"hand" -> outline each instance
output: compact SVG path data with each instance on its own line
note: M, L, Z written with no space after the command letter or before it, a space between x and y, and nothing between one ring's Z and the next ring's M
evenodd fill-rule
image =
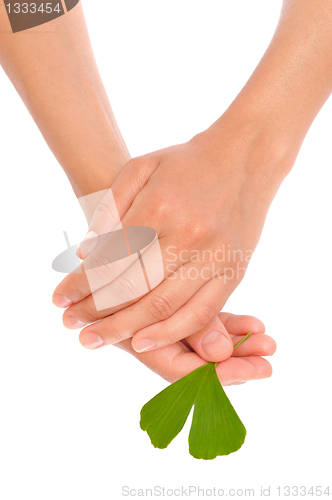
M110 193L96 210L90 229L100 235L112 231L119 221L114 212L114 200L124 227L133 226L148 226L154 228L158 234L164 265L165 280L136 304L128 301L140 295L135 263L126 270L106 267L114 261L116 250L111 243L114 232L99 241L97 248L88 255L83 264L90 274L89 282L85 273L73 273L67 276L54 292L55 305L72 304L64 315L64 325L70 328L78 328L102 318L101 325L107 333L105 343L110 344L133 337L133 348L138 352L167 346L191 335L208 325L223 307L229 296L242 279L251 256L257 244L268 208L274 196L278 184L272 176L264 175L260 163L278 164L279 158L274 158L272 150L269 154L257 138L257 131L251 135L249 129L234 131L235 125L226 119L221 134L218 130L218 145L212 129L185 144L165 149L130 161L115 180ZM121 297L122 304L97 311L90 288L91 276L93 274L94 290L98 295ZM92 332L98 323L89 328Z
M259 320L251 316L239 316L224 312L218 315L218 319L214 320L213 324L192 336L191 342L198 352L202 352L201 342L214 327L217 321L230 336L233 345L236 345L250 330L253 334L235 350L231 349L231 356L216 366L217 374L222 385L233 385L245 383L246 381L270 377L272 373L272 368L269 362L260 356L268 356L274 354L276 347L275 341L265 333L264 324ZM131 344L129 339L115 345L130 353L152 370L169 382L174 382L207 362L197 354L191 351L185 343L181 342L156 350L139 354L134 351ZM103 328L100 321L97 331L100 337L107 337L107 329ZM87 333L81 332L81 343Z

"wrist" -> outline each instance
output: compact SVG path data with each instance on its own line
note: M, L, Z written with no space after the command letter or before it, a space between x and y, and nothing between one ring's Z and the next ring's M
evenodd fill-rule
M70 171L67 167L67 162L61 162L62 167L66 173L75 194L79 198L111 187L115 179L121 170L129 160L130 156L123 155L117 151L109 150L106 155L101 155L92 148L90 155L83 157L80 154L67 157L70 162Z
M236 185L241 186L248 191L249 196L258 197L269 207L281 184L291 169L295 161L298 151L294 144L275 134L271 125L270 129L264 118L253 114L244 112L229 108L223 116L209 128L192 139L195 143L200 145L212 158L214 163L220 165L220 178L231 178L236 190Z
M253 85L249 82L220 118L205 131L199 135L209 148L213 149L220 159L226 154L238 164L238 158L242 159L246 173L250 176L254 175L264 178L273 190L277 190L281 183L291 170L294 164L300 148L310 125L303 126L305 119L303 115L297 116L292 109L284 110L285 104L282 99L278 100L270 95L271 103L267 102L266 96L268 89L264 90L258 81Z
M42 107L36 106L30 111L54 155L65 172L77 196L83 196L110 187L120 171L130 158L130 156L114 118L112 110L107 99L99 90L83 80L81 84L81 90L75 89L67 94L62 92L57 101L61 101L58 109L51 105Z

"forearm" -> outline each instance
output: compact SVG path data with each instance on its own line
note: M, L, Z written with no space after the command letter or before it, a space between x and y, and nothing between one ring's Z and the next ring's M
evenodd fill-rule
M130 157L117 125L97 68L90 42L81 5L79 3L73 10L51 22L30 30L28 35L24 32L12 34L4 33L0 35L0 62L28 109L56 158L64 169L77 195L81 196L109 187L119 171ZM4 30L9 29L9 21L1 2L0 17L0 28Z
M258 152L257 161L253 163L255 172L261 170L265 177L278 185L291 168L294 162L305 136L315 117L331 93L332 88L332 5L331 0L285 0L276 31L269 47L250 79L226 112L208 131L217 150L221 135L238 136L241 146L246 141L254 142Z

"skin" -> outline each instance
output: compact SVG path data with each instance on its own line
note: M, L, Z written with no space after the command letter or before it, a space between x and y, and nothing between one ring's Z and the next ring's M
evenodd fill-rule
M186 143L130 160L112 185L112 193L124 226L150 226L157 231L163 255L166 278L173 278L172 272L177 271L176 279L167 279L134 304L128 302L113 309L96 310L86 275L74 273L67 276L55 290L54 301L57 305L64 295L71 305L64 314L64 325L71 329L94 322L81 332L80 341L89 348L87 340L96 335L105 346L132 337L132 347L138 352L162 348L191 335L196 331L206 326L214 319L244 275L248 263L240 261L241 273L236 273L238 262L235 257L221 264L215 259L205 264L204 278L188 279L188 268L201 272L202 263L196 263L191 257L193 251L210 250L213 254L223 246L244 253L255 251L269 207L283 180L291 169L310 125L332 91L332 3L327 0L285 0L278 25L270 45L249 81L224 114L207 130L199 134ZM131 266L119 277L103 275L99 283L100 291L121 293L125 286L134 287L137 278ZM106 196L97 209L89 229L99 235L112 230L112 213ZM84 252L84 266L91 261L104 266L112 249L107 236L90 252ZM178 258L171 273L167 268L167 251L169 247L176 248ZM183 262L179 257L186 251L187 260Z
M231 336L233 346L245 336L246 332L251 331L252 335L232 353L230 357L217 365L216 369L220 382L224 385L237 385L252 380L267 378L272 375L272 366L263 356L273 355L276 349L275 341L265 333L265 328L262 322L256 318L249 316L240 316L227 313L221 313L217 316ZM145 364L152 370L169 382L173 382L206 363L205 359L189 349L185 343L180 342L152 351L139 354L133 350L130 340L124 340L119 345ZM210 330L210 326L196 334L197 338L192 340L199 341L201 335ZM195 347L199 350L198 342Z
M121 135L96 65L83 13L81 1L71 12L50 22L24 32L9 34L10 26L3 2L0 6L0 63L15 87L50 148L65 172L77 196L83 196L110 187L124 164L131 158Z
M75 193L79 197L102 191L113 185L119 173L131 158L117 125L96 65L85 24L81 3L66 15L51 22L31 29L28 37L25 32L10 34L9 22L3 4L0 2L0 62L21 97L55 156L66 173ZM115 343L119 347L126 350L154 371L169 381L173 381L205 363L209 358L213 361L227 360L216 368L222 384L240 383L252 379L269 377L272 372L270 363L261 357L273 354L276 348L275 341L264 333L265 329L261 321L249 316L237 316L226 313L221 313L183 342L178 342L154 352L139 354L134 351L129 340ZM204 348L204 339L213 332L217 332L219 343L210 345L210 356ZM251 330L253 336L233 353L232 345L240 340ZM98 206L83 207L89 223L92 214ZM223 352L218 352L221 338L224 347Z

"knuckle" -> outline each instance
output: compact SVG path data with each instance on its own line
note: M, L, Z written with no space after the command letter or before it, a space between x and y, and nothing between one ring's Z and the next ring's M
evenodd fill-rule
M165 197L161 195L154 190L153 195L150 196L148 201L143 209L143 215L142 213L143 220L150 221L152 225L158 223L157 225L161 225L169 220L172 210L171 202Z
M92 308L86 308L78 310L77 311L77 317L82 318L84 318L85 323L87 324L92 323L98 320L99 318L97 310Z
M174 344L179 340L176 329L168 329L164 332L163 333L163 343L165 346Z
M108 336L107 343L113 345L122 342L125 338L124 333L124 329L120 330L114 326L112 326L111 332L112 333Z
M153 208L153 213L157 214L158 218L164 218L168 217L172 210L172 205L168 199L166 198L159 198L158 196L158 199Z
M111 282L114 277L114 273L110 266L111 260L109 256L107 257L99 254L94 257L92 268L93 268L93 272L99 283L103 284L107 284Z
M75 280L69 280L66 285L66 290L65 294L69 296L70 298L76 302L80 302L82 300L86 297L86 293L85 293L80 289L80 285L77 284Z
M208 218L204 219L200 219L192 220L188 225L188 230L190 235L190 239L192 243L205 241L210 238L213 232L211 228L211 224Z
M154 295L149 302L148 305L149 312L152 317L158 321L168 319L173 313L173 308L169 299L163 296L159 295Z
M196 310L195 314L199 325L203 328L209 325L213 319L217 316L218 312L214 307L208 304L201 304Z
M125 276L121 282L123 290L129 294L131 296L136 294L138 290L138 284L137 280L134 275L130 275L132 276Z
M122 275L114 282L116 287L116 292L119 297L123 302L127 302L131 300L135 299L142 295L141 287L141 283L139 279L136 275L132 273L132 274L126 276Z

